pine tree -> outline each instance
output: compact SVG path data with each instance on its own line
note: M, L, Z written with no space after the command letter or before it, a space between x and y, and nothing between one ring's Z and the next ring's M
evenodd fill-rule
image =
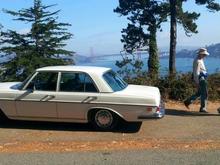
M126 52L131 53L132 53L139 48L148 47L149 53L148 64L148 71L150 76L155 78L158 77L159 69L159 59L156 35L158 29L160 29L160 24L164 21L166 20L165 5L162 3L152 0L119 0L119 6L113 11L119 13L123 16L127 16L127 18L130 22L126 28L122 30L122 40L121 40L124 44L124 48Z
M2 29L3 27L0 23L0 41L2 37ZM0 80L1 82L2 72L2 68L0 66ZM0 58L1 60L2 56L0 53ZM0 46L1 48L1 44Z
M1 64L4 70L2 78L5 81L23 80L32 72L37 68L45 66L54 65L63 65L73 63L70 59L74 52L63 49L66 45L65 41L71 38L72 34L67 31L67 27L72 25L66 23L62 23L58 22L58 14L60 10L53 12L49 11L48 9L56 5L43 5L41 0L34 0L34 6L26 9L22 9L18 11L2 10L6 13L16 17L14 20L19 21L30 24L31 27L29 32L25 34L20 34L13 30L8 30L2 33L2 37L0 43L3 45L0 50L6 57L10 58L10 60Z

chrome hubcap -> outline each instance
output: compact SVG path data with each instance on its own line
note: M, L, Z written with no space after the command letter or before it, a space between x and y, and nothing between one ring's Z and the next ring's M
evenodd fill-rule
M95 116L95 121L99 127L103 128L107 128L107 127L111 126L111 125L113 121L113 117L111 113L109 111L105 110L101 110L97 112Z

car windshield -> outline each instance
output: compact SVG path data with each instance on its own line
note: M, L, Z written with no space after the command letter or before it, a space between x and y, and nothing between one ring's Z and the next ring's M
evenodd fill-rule
M126 88L127 87L127 83L119 76L114 72L112 70L107 72L103 75L104 79L112 89L114 92L122 90Z

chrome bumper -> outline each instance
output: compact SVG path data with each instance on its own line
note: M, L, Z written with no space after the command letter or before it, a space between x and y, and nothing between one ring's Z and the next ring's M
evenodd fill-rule
M160 111L155 114L155 117L160 118L161 118L165 116L165 104L162 100L161 98L160 109Z
M154 113L150 116L149 115L147 116L138 116L139 121L140 120L149 119L159 119L164 117L165 115L165 106L164 102L161 101L160 108L160 110Z

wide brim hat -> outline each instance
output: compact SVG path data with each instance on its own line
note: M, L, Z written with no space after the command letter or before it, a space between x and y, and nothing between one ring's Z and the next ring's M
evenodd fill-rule
M198 50L198 54L200 54L208 56L210 55L206 48L201 48Z

